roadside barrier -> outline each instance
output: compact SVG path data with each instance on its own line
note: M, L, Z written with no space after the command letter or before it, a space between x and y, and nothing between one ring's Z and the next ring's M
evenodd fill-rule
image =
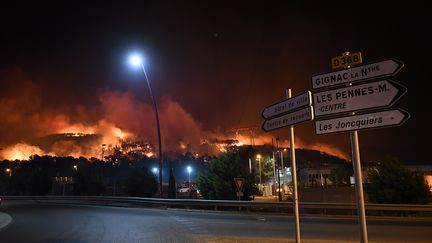
M179 208L208 210L231 211L268 212L274 212L286 214L292 214L292 202L270 202L248 201L222 200L179 199L148 198L134 197L117 197L95 196L2 196L3 202L10 201L28 201L75 204L83 204L130 207L138 206L166 208ZM367 214L380 216L382 215L411 216L432 217L432 204L370 204L365 204ZM355 203L334 203L312 202L299 202L299 207L300 213L305 214L340 215L357 215L357 208Z

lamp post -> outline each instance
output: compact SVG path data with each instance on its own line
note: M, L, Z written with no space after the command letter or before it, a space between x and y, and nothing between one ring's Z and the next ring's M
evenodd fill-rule
M261 188L261 155L259 154L255 157L258 159L259 165L259 185Z
M190 189L190 175L192 171L192 170L191 166L187 166L188 176L189 176L188 179L188 183Z
M144 74L149 90L150 95L152 100L155 113L155 116L157 129L159 156L159 196L162 197L162 160L163 162L162 149L161 137L159 119L156 101L155 101L154 97L148 77L145 67L142 61L142 58L138 55L132 55L130 59L131 64L135 66L140 66Z
M285 147L282 151L281 149L281 166L283 175L283 179L282 184L285 184L285 179L286 171L284 165L284 152L288 150Z

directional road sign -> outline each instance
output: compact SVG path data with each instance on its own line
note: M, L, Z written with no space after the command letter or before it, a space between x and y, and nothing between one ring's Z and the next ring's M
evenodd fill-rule
M384 61L363 65L352 68L330 73L314 76L312 78L312 85L313 89L315 89L338 85L351 82L360 81L382 77L393 76L403 67L403 63L394 59L390 59Z
M284 127L296 124L304 121L313 120L313 110L312 106L310 106L303 109L286 114L279 117L273 118L265 121L262 126L262 129L267 132L278 129Z
M296 110L297 109L312 105L311 93L312 92L308 91L307 92L300 94L288 99L265 108L262 113L262 117L266 119L269 118L274 117L281 114Z
M365 129L378 128L396 126L402 125L410 116L406 111L399 109L391 110L358 115L325 120L316 121L315 123L316 135L340 132L358 130Z
M385 80L379 81L337 89L316 93L313 94L314 104L314 113L316 117L320 116L352 111L357 111L367 109L383 107L388 107L392 105L407 91L406 87L392 81Z

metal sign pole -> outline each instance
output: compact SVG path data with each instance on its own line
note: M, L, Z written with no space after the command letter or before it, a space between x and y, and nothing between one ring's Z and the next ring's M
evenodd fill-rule
M290 148L290 153L292 167L292 171L293 193L293 206L295 222L295 233L296 243L300 243L300 228L299 217L298 200L297 179L297 175L295 151L294 132L294 126L292 125L290 126L289 126ZM291 89L287 89L286 95L287 99L291 98Z
M358 136L358 132L359 131L355 130L350 132L353 168L355 179L356 196L358 213L359 222L360 230L360 238L362 243L368 243L368 238L366 222L365 210L364 199L362 174L361 167L360 154ZM351 53L347 51L347 52L342 53L342 56L347 56ZM346 69L351 68L348 66L343 68Z
M351 131L350 133L351 145L352 153L353 167L355 178L356 198L357 202L358 214L360 230L360 237L362 243L367 243L368 241L365 210L364 197L362 181L362 176L360 160L360 156L358 136L358 131Z

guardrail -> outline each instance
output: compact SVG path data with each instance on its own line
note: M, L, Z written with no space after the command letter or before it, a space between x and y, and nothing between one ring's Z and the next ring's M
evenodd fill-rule
M182 199L140 198L142 197L112 197L90 196L2 196L4 201L35 201L63 203L86 204L106 205L115 206L142 206L153 207L178 208L216 210L239 210L252 211L271 212L292 213L292 202L270 202L248 201L216 200ZM365 204L367 215L380 215L392 213L399 215L418 215L432 217L432 205L428 204L424 205L404 204L369 204ZM355 203L334 203L312 202L299 202L299 208L302 213L319 214L345 214L355 215L357 212L357 207Z

